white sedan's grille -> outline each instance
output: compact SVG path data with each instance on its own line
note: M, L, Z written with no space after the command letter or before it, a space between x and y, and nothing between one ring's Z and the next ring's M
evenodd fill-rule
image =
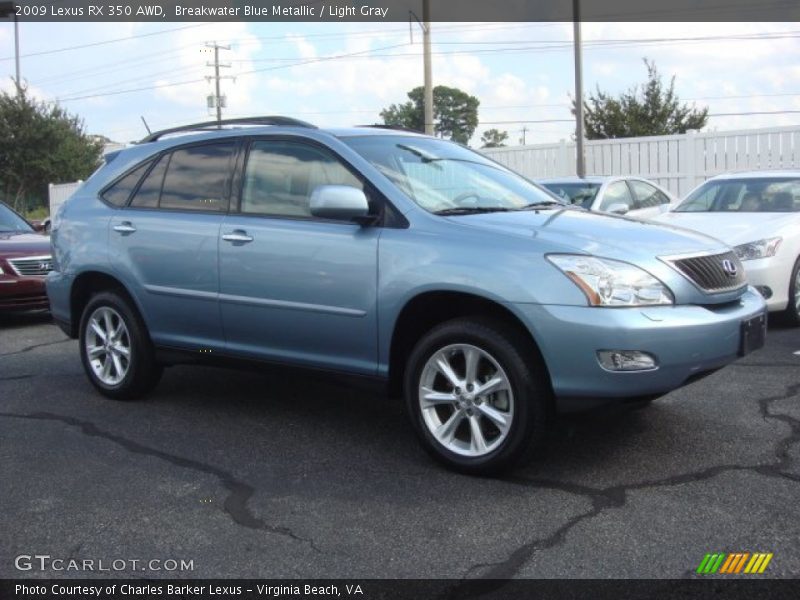
M27 257L8 259L9 263L18 276L44 276L52 270L52 259L50 255Z

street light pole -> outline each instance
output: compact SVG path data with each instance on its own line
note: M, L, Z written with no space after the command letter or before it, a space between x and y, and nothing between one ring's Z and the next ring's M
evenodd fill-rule
M575 106L576 128L576 148L577 152L576 167L576 174L582 178L586 176L584 139L585 135L583 90L582 71L582 56L581 29L579 0L573 0L574 50L575 72Z
M431 48L431 33L430 10L429 0L423 0L423 36L424 58L424 128L426 135L434 135L434 130L433 92L432 75Z

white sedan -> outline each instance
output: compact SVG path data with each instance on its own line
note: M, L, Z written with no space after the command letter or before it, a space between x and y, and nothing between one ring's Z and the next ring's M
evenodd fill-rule
M723 174L707 181L694 190L678 205L669 212L654 218L658 222L687 228L718 238L733 248L744 265L748 280L765 298L770 311L784 311L789 323L800 327L800 171L784 172L762 172Z
M653 182L634 176L589 176L582 178L574 176L540 180L535 181L566 202L591 210L633 216L638 218L649 219L665 212L676 200L670 193Z

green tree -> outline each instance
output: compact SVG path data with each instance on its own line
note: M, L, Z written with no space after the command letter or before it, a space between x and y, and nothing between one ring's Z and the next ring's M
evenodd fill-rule
M73 181L85 178L97 167L103 144L90 139L85 133L83 121L57 105L35 100L29 96L25 87L21 87L19 94L0 93L0 194L20 212L46 204L48 183Z
M433 91L434 107L434 130L437 135L465 144L469 141L478 125L478 108L480 101L476 98L459 89L445 86L436 86ZM399 126L418 131L424 131L424 88L420 86L408 92L409 101L399 104L393 104L381 111L380 115L386 125Z
M482 147L485 148L493 148L506 146L505 142L509 139L509 135L507 131L502 131L493 128L485 131L482 135L481 139Z
M670 79L668 87L665 85L654 63L644 59L648 74L648 82L632 87L615 98L601 91L598 86L595 93L591 94L584 106L587 139L599 139L666 135L682 133L692 129L700 129L708 123L708 107L700 109L681 102L675 92L675 75Z

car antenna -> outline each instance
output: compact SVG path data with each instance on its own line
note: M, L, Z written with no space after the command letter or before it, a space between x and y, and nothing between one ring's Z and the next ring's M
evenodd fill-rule
M152 133L143 115L140 117L147 131L148 135L149 135Z

